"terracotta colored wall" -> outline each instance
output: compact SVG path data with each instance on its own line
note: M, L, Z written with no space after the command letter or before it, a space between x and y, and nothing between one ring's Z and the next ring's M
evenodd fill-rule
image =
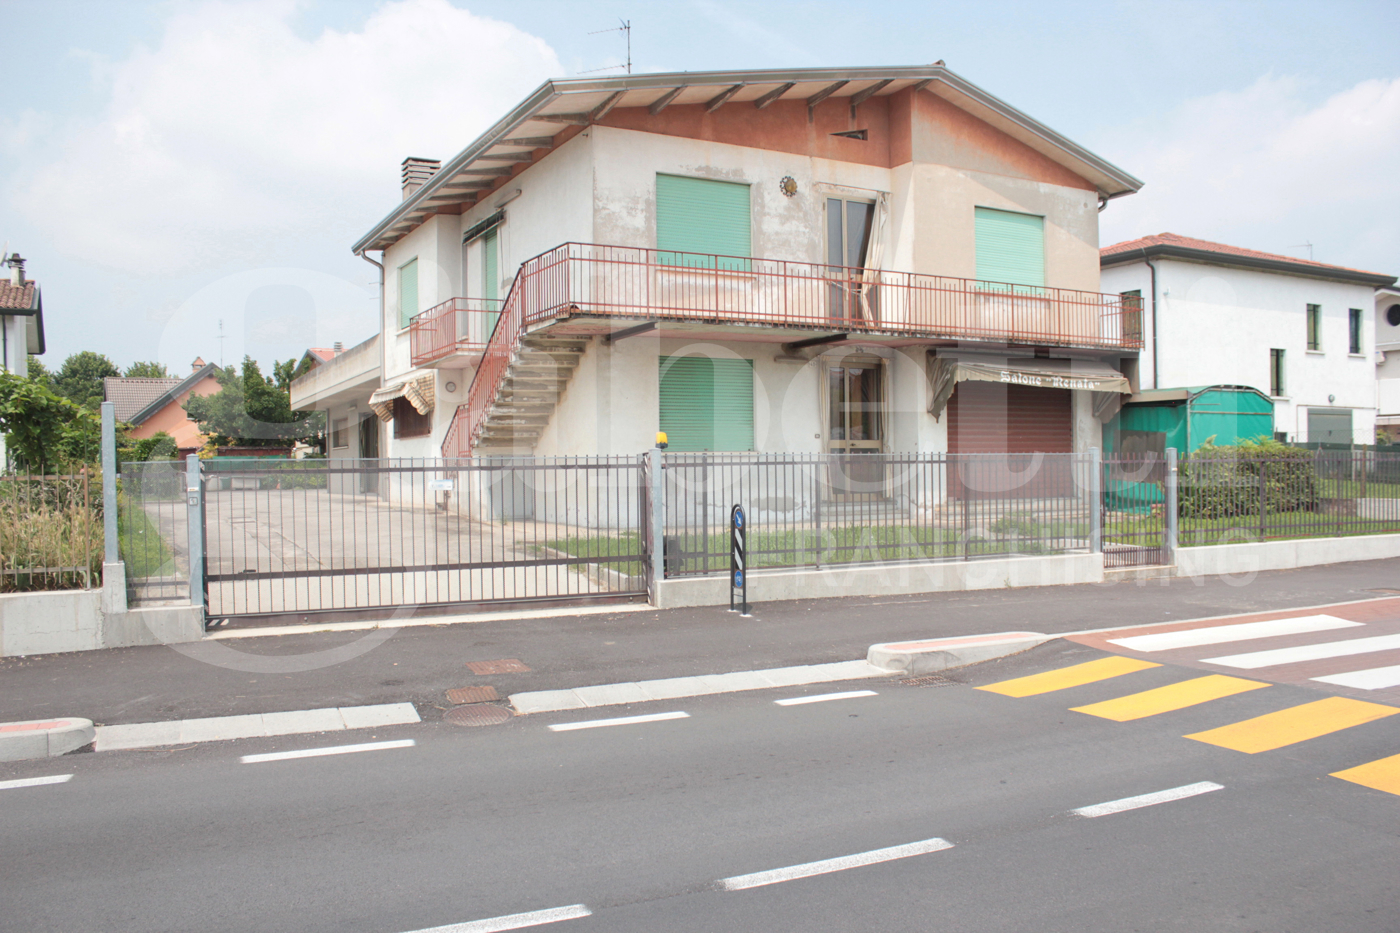
M210 375L194 385L191 389L163 408L130 432L132 438L142 439L151 437L162 431L172 436L179 448L196 448L202 446L204 438L200 433L196 424L189 419L182 407L191 395L207 396L216 393L221 388L217 380Z

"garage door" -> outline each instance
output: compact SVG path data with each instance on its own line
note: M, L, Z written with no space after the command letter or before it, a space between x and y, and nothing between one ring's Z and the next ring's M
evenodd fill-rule
M988 499L1060 498L1073 494L1072 472L1067 458L1036 458L1035 453L1069 453L1072 449L1072 428L1070 391L971 381L958 383L947 408L950 453L969 454L1005 454L1004 458L976 457L958 465L950 477L950 496Z

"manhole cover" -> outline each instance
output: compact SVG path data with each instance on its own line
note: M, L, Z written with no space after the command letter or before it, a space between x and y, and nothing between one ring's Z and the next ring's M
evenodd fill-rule
M483 703L497 700L499 697L494 686L485 685L481 686L466 687L448 690L445 695L452 704L464 704Z
M493 725L503 723L509 720L512 716L511 712L503 707L487 704L478 704L453 708L444 714L444 720L454 725L472 727Z
M467 662L466 666L475 674L482 675L523 672L530 672L529 668L517 659L498 659L500 660L477 661Z
M959 685L958 682L949 679L941 675L934 674L899 680L899 684L907 686L924 687L933 687L952 686Z

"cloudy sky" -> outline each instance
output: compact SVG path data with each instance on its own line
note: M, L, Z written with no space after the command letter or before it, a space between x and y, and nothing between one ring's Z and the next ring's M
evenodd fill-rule
M1400 32L1400 3L1383 2L1136 2L851 2L736 0L248 0L244 2L0 0L7 35L0 130L0 239L25 256L44 291L50 367L80 349L103 351L120 364L156 358L180 373L196 355L233 362L247 352L267 365L316 345L356 342L374 333L375 271L348 248L398 201L398 162L408 154L448 159L542 80L621 64L625 53L620 33L595 32L631 20L634 72L945 62L950 68L1148 182L1142 193L1114 202L1103 215L1103 244L1165 230L1303 257L1363 268L1400 274L1400 69L1392 41Z

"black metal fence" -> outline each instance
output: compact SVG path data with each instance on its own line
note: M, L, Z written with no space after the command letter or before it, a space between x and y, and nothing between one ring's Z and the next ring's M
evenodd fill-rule
M0 592L93 588L101 585L103 528L101 475L85 471L68 475L14 474L0 477Z
M1183 461L1180 476L1180 539L1183 546L1308 537L1400 532L1400 454L1339 450L1296 450L1288 454L1218 456L1209 451L1199 451Z
M1141 455L1110 454L1104 457L1102 463L1103 479L1101 488L1103 520L1102 548L1105 568L1112 568L1164 564L1170 560L1168 537L1170 499L1168 462L1164 457L1150 453Z
M129 602L134 605L187 603L189 599L189 520L185 491L185 462L176 460L142 462L126 462L122 464L117 497L119 555L125 566Z
M464 460L247 461L205 476L204 499L207 611L210 617L281 615L346 610L645 594L642 543L641 462L635 457L565 458L479 458Z
M997 555L1042 555L1089 551L1092 531L1091 462L1087 456L1068 454L681 454L664 456L665 521L664 566L666 576L724 573L729 567L728 523L731 506L743 503L748 517L748 566L753 569L899 561L964 560Z

